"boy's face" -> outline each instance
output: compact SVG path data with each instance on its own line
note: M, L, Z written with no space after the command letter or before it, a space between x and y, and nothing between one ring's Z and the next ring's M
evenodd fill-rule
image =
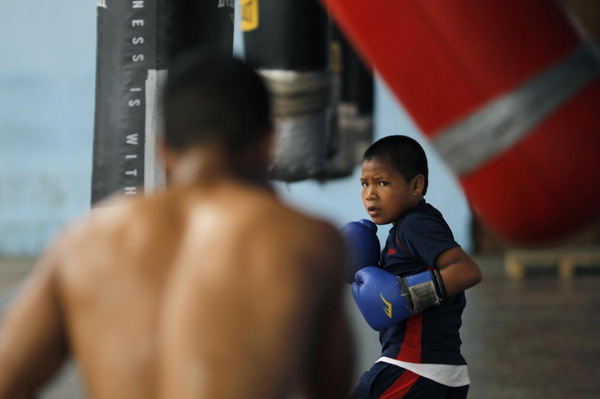
M403 176L395 171L389 163L380 161L376 159L363 161L361 171L361 195L365 208L369 214L374 223L381 225L395 222L422 199L423 183L423 175L418 175L408 183Z

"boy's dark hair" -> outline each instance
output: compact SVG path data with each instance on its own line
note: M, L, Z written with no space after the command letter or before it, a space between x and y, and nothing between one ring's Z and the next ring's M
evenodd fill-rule
M251 68L231 55L197 48L176 61L170 69L163 95L163 104L165 128L165 142L168 148L177 151L181 151L198 144L223 144L228 151L245 148L253 144L266 135L270 127L270 98L262 78Z
M420 144L415 140L409 137L401 135L395 135L382 138L371 145L365 152L363 158L363 162L375 159L390 164L394 170L403 176L408 183L418 174L424 175L424 184L423 195L426 194L428 186L428 169L427 158L424 150Z

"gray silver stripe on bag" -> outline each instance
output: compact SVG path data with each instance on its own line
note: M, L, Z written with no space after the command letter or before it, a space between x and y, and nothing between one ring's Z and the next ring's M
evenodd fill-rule
M433 145L455 173L459 176L465 176L496 155L502 152L524 137L558 107L571 98L590 81L600 74L600 59L597 46L590 42L585 42L574 51L552 65L547 69L509 93L487 104L467 118L436 135L432 140Z

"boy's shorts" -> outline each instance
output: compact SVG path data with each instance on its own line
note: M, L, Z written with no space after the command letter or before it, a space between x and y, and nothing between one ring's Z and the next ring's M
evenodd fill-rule
M453 387L446 386L426 378L420 376L410 371L397 366L382 362L378 362L373 365L370 370L364 373L361 377L357 386L352 393L350 399L420 399L424 398L431 399L463 399L467 398L469 386Z

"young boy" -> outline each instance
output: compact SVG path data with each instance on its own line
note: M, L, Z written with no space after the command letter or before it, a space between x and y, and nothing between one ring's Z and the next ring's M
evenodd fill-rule
M381 255L379 268L366 268L390 276L395 284L404 278L428 271L435 276L438 303L419 313L407 312L408 318L381 330L382 357L361 378L351 398L465 398L468 392L469 380L466 363L460 351L460 337L461 315L466 303L464 290L480 282L482 277L478 266L454 240L452 233L440 212L424 200L428 185L428 169L426 155L422 147L413 139L400 135L386 137L373 144L364 154L361 173L361 194L364 205L372 220L378 225L393 224ZM371 282L377 277L359 271L360 279L352 289ZM404 292L399 298L408 298ZM377 297L381 296L378 285Z

